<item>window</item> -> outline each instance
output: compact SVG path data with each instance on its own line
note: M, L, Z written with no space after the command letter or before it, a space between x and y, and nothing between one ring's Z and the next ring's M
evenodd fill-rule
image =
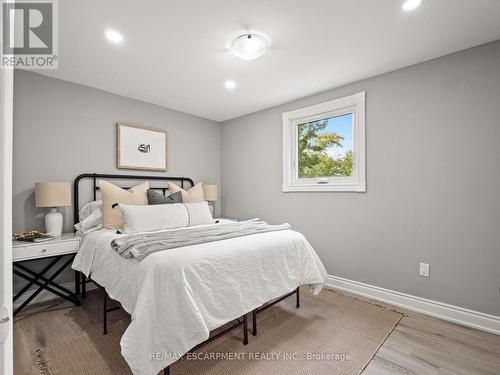
M305 108L283 113L283 192L304 191L347 191L366 192L365 173L365 91L356 94Z

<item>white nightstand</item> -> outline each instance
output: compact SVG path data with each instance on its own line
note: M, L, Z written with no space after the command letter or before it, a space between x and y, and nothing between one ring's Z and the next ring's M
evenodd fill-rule
M75 293L54 282L54 279L72 263L74 257L79 249L80 239L73 233L65 233L61 237L48 241L36 243L32 242L17 241L13 241L13 273L29 282L26 286L21 289L14 297L14 302L30 289L33 285L37 285L38 289L34 292L15 310L14 315L18 313L36 297L41 291L46 290L77 305L81 304L76 294L79 294L80 284L80 274L75 271ZM50 259L50 261L40 272L36 272L28 268L23 262L38 259ZM57 269L49 274L48 274L53 268ZM58 262L65 257L63 262Z

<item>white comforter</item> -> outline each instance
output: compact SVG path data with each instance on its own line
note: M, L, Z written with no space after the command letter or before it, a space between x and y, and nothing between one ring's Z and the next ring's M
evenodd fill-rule
M120 235L113 230L101 229L86 235L72 267L90 277L106 289L110 297L120 302L125 310L132 315L132 320L121 340L122 354L135 374L155 374L195 346L208 338L209 332L269 301L293 290L300 285L308 283L315 294L319 293L327 276L325 269L318 256L303 235L291 230L264 233L163 251L151 255L141 261L121 257L110 246L112 239Z

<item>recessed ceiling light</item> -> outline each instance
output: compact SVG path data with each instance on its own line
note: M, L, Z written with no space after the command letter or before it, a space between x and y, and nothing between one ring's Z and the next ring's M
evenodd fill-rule
M236 82L232 80L226 80L224 84L226 89L230 90L234 90L232 89L236 88Z
M262 56L266 53L269 46L269 41L264 37L260 35L254 34L245 34L241 35L234 40L231 45L231 52L236 56L242 59L247 60L251 60L256 59Z
M403 3L402 7L404 11L411 11L415 9L421 5L422 0L407 0Z
M110 29L106 29L105 31L105 35L108 41L115 44L119 44L123 42L123 35L120 33L114 30Z

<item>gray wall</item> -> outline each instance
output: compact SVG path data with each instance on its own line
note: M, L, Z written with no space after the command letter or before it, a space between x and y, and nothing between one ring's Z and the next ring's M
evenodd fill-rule
M305 234L319 254L330 274L500 316L500 41L492 43L362 81L223 123L222 132L222 198L223 215L241 218L259 217L276 223L286 221ZM282 193L282 112L348 95L366 89L367 171L367 193ZM417 275L420 260L431 264L431 278L422 278Z
M13 231L17 232L32 229L44 229L43 217L46 210L34 208L34 185L36 181L73 181L78 174L85 172L161 175L179 175L191 177L196 181L221 185L221 126L216 122L83 86L22 71L16 71L14 83L14 163L13 190ZM116 166L115 124L120 121L139 124L166 130L168 139L168 172L153 172L118 170ZM71 231L73 217L71 207L63 209L66 231Z
M224 215L242 218L259 217L275 222L288 221L297 229L305 233L323 260L330 274L493 314L500 315L500 93L500 42L495 42L356 83L226 122L222 127L222 144L220 125L211 121L82 86L21 71L15 74L13 225L14 232L34 228L43 229L43 211L34 207L33 185L38 180L71 180L82 171L115 172L115 122L122 121L138 123L168 130L168 175L186 175L200 181L220 184L222 162L222 203ZM281 112L290 110L351 94L363 90L367 91L367 193L281 193L282 148ZM422 278L417 275L420 260L431 263L431 279ZM65 212L66 231L70 229L72 219L71 208ZM16 280L16 290L21 284Z

